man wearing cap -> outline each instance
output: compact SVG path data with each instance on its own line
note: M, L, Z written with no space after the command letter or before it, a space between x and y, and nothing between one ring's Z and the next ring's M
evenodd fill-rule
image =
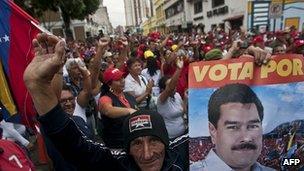
M58 100L55 93L52 89L50 82L55 74L61 67L64 60L64 52L65 42L54 36L38 35L37 39L33 39L33 46L35 50L35 58L28 66L24 74L24 81L32 97L38 114L40 115L39 120L47 135L66 160L74 164L80 170L153 170L157 171L162 170L187 170L187 166L183 166L182 158L168 148L169 143L168 136L163 119L159 114L147 111L138 111L129 116L125 121L123 125L124 139L124 143L129 155L115 157L111 154L110 150L101 144L95 143L86 139L78 129L74 122L67 116L58 103ZM53 40L54 44L50 44L47 48L52 49L51 54L46 54L44 49L40 45L41 41L46 39Z

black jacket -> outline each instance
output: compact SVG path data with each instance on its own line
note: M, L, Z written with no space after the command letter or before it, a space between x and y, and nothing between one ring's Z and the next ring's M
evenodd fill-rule
M123 123L127 116L123 116L116 118L111 118L101 113L101 121L103 129L102 130L102 139L106 145L107 147L112 148L119 149L123 148L123 134L122 129ZM115 107L126 107L118 98L117 96L110 92L109 92L105 95L112 99L112 105ZM129 103L131 107L131 108L136 109L136 99L132 96L126 93L124 93L124 95L126 99Z
M119 170L135 171L140 170L131 156L122 153L116 154L112 154L110 150L102 144L97 143L90 140L85 137L78 129L76 125L61 108L59 104L49 112L43 116L38 118L44 130L46 135L53 143L57 149L67 161L77 167L78 170L102 170L121 171ZM167 149L165 159L163 166L162 171L177 171L188 170L188 166L186 163L185 158L176 153L171 149Z

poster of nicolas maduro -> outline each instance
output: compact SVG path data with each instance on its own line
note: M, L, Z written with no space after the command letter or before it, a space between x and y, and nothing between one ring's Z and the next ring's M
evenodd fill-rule
M257 66L252 58L245 56L237 59L191 63L189 71L189 133L190 137L189 150L190 170L206 170L210 171L247 169L252 170L258 169L265 170L299 170L304 169L304 65L304 61L302 55L282 55L278 56L273 56L271 61L267 65L261 66Z

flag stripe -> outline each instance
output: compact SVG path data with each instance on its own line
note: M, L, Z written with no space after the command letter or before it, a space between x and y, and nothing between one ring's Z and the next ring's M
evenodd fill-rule
M3 105L7 110L10 114L11 115L15 115L17 112L16 107L13 101L8 85L2 68L2 64L0 60L0 63L0 95L0 99Z
M10 24L11 10L7 3L8 0L1 0L0 3L0 7L1 11L0 20L0 55L2 59L4 69L7 75L9 72L8 62L9 54L10 43L5 43L3 38L2 37L8 34L10 34Z

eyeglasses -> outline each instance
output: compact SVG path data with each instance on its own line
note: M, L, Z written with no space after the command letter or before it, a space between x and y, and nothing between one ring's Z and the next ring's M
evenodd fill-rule
M277 50L274 52L279 53L285 53L285 50Z
M69 97L71 98L61 99L60 98L60 103L63 104L67 104L68 102L72 103L74 101L74 97Z

